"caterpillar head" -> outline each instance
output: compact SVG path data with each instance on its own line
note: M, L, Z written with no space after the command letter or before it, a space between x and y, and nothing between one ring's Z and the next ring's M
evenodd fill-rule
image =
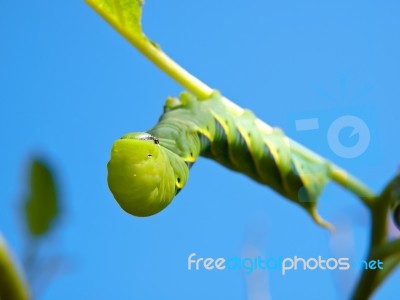
M157 213L164 209L172 200L180 187L184 185L187 179L187 169L186 176L180 173L171 162L169 156L175 154L164 148L159 144L159 140L155 137L147 133L139 133L130 133L125 135L114 143L111 152L111 158L107 165L108 169L108 185L114 197L122 208L127 212L133 215L142 217L152 215Z

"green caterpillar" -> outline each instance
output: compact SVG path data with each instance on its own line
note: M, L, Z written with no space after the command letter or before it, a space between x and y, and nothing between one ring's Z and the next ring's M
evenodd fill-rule
M190 167L200 155L215 160L230 169L246 174L258 182L269 186L285 197L299 204L307 210L316 222L324 226L330 226L317 215L315 202L328 180L328 164L313 162L291 150L290 141L280 129L262 130L257 126L256 117L251 111L246 110L240 114L229 111L223 103L221 95L215 91L209 99L200 100L185 91L179 98L168 98L164 108L164 112L159 121L153 128L146 132L128 133L114 143L108 165L108 185L116 200L125 211L136 216L149 216L157 213L166 207L187 182Z

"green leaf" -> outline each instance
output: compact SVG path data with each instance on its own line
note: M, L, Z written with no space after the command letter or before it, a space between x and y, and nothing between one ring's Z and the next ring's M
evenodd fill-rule
M50 169L43 160L35 159L31 162L30 173L30 191L25 200L24 206L25 218L27 227L30 233L34 237L38 237L47 233L52 227L59 213L58 193L56 187L54 177Z
M119 31L124 31L123 35L130 34L138 35L144 37L141 26L141 17L143 1L141 0L86 0L86 2L104 18L114 27Z

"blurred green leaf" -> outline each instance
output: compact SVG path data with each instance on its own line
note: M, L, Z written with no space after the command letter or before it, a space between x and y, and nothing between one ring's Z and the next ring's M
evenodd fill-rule
M17 267L15 263L15 259L12 254L11 250L8 247L0 231L0 300L27 300L31 299L29 290L27 285L23 277Z
M52 227L59 213L58 195L53 174L49 167L42 160L34 159L31 164L30 171L30 191L25 200L24 206L25 218L27 227L31 235L35 237L38 237L47 233Z

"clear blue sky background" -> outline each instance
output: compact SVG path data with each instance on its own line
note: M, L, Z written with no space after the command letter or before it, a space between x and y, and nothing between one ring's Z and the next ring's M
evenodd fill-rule
M39 1L0 1L0 122L1 152L0 228L18 257L22 256L23 232L18 213L18 201L23 191L27 163L33 154L42 154L54 166L62 193L64 212L58 231L54 233L45 253L62 253L67 259L67 268L41 293L41 299L245 299L256 289L267 289L274 299L304 298L311 299L339 299L349 294L339 287L338 275L351 285L355 279L350 272L299 271L283 276L277 271L261 272L248 276L239 271L187 271L187 256L193 252L204 257L250 256L257 252L266 257L322 257L346 256L359 261L366 253L368 217L366 210L354 197L334 184L328 186L321 199L320 211L323 217L335 223L339 233L335 236L315 225L303 210L264 187L203 158L192 168L189 183L165 211L151 218L136 218L124 213L113 199L106 183L106 166L113 141L127 132L146 130L154 125L161 113L165 97L178 94L183 89L148 62L82 1ZM175 59L194 74L242 106L252 109L262 119L339 164L361 178L378 192L398 169L400 148L399 139L400 22L398 1L218 1L147 1L145 6L143 26L147 34ZM368 124L371 134L371 143L365 154L355 159L340 159L327 145L327 129L334 119L347 114L357 115ZM377 293L375 299L396 299L400 274L397 270ZM320 120L320 130L307 132L295 132L295 120L313 116ZM358 142L343 135L343 145Z

